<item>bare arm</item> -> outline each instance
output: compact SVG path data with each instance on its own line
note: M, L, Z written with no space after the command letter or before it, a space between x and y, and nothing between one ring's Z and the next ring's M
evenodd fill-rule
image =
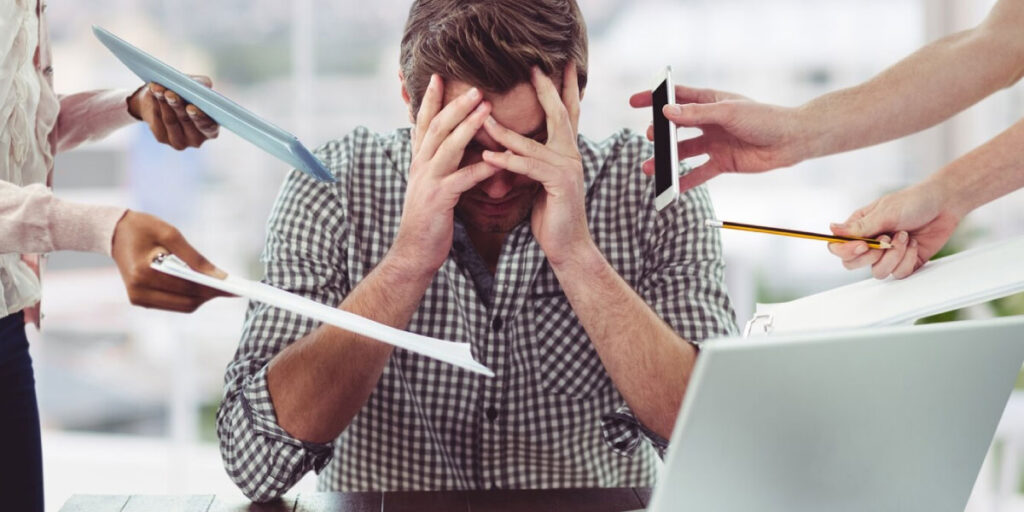
M710 159L680 179L681 190L689 189L723 173L756 173L793 165L803 160L868 146L903 136L937 124L1001 88L1019 81L1024 70L1024 0L999 0L987 18L975 28L949 36L924 47L863 84L824 95L800 107L785 107L756 102L742 96L722 91L676 86L676 101L680 104L663 107L665 115L680 126L701 128L702 134L679 142L678 155L680 159L706 154ZM629 101L633 107L642 108L651 106L650 91L633 94ZM652 159L643 163L643 170L651 175L654 167ZM654 138L650 127L647 137Z
M267 382L279 423L289 434L304 441L326 443L334 440L348 425L372 392L393 350L392 346L329 326L321 326L279 353L269 364ZM406 271L390 254L345 298L339 308L397 328L405 328L421 300L433 275Z
M640 422L666 440L670 437L697 354L695 347L681 338L663 321L647 305L614 270L596 248L596 246L578 257L552 267L574 311L584 327L612 381Z
M1020 157L1024 142L1024 119L992 140L954 161L922 182L885 196L869 205L856 211L845 223L832 226L835 233L852 236L875 236L882 233L895 233L893 250L870 250L862 243L830 244L830 251L842 259L845 267L852 269L870 265L874 276L881 279L892 275L897 278L906 277L924 265L948 240L963 217L978 207L1024 186L1024 162Z
M806 159L872 145L914 133L943 121L1000 89L1015 84L1024 72L1024 0L1000 0L981 24L971 29L948 36L922 48L863 84L821 96L798 109L800 122L808 128L807 137L821 136L807 144Z

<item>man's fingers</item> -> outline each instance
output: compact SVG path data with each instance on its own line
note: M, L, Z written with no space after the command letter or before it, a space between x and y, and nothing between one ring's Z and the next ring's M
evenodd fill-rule
M574 60L570 60L565 69L563 78L562 101L567 112L574 134L578 133L578 122L580 114L580 103L581 99L576 65Z
M431 158L453 130L476 108L482 100L482 93L478 88L473 87L444 106L439 113L430 120L420 144L419 153L426 158Z
M566 127L571 127L568 111L562 102L558 91L551 79L541 71L538 67L534 66L532 70L532 83L535 89L539 101L546 115L548 139L548 144L568 144L570 141L564 140L567 133ZM571 141L574 148L575 141Z
M541 166L536 159L522 156L515 154L510 151L500 152L495 152L487 150L482 153L484 161L499 168L506 169L517 174L523 175L528 177L543 184L551 179L550 173L541 172Z
M436 74L432 74L425 91L417 114L413 144L413 155L418 154L420 146L430 123L433 119L441 110L443 87L441 78Z
M437 173L444 173L456 167L462 159L467 145L484 124L484 120L489 117L491 107L489 102L484 101L479 103L472 113L461 121L441 143L433 157L434 164L430 167Z
M481 161L458 170L443 179L442 182L445 189L455 194L461 194L471 189L479 183L489 178L501 169L484 161Z
M502 125L495 120L492 116L488 116L485 120L483 125L486 132L498 143L517 154L529 157L536 157L551 156L552 150L535 140L525 137Z

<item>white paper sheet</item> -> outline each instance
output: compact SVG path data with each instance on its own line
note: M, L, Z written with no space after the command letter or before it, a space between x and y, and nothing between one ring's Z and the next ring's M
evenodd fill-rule
M325 305L265 284L231 276L220 279L194 271L178 258L171 254L152 263L152 268L170 275L306 316L351 332L387 343L490 377L495 376L492 371L473 359L469 344L442 340L400 330L330 306Z
M1024 291L1024 236L969 250L930 262L908 278L901 280L883 280L869 279L784 303L758 304L750 333L755 334L838 329L903 324L931 315L966 307ZM771 327L763 329L769 322Z

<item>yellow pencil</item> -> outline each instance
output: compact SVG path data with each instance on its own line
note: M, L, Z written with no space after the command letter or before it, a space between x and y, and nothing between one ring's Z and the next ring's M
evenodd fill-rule
M888 249L892 247L889 243L874 239L821 234L787 229L770 227L709 219L704 222L709 227L725 228L744 231L778 235L831 242L836 243L842 243L854 241L865 241L869 247L876 249Z

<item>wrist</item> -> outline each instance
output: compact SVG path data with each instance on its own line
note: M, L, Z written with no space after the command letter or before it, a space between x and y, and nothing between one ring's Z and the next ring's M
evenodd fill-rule
M817 114L812 104L808 103L790 110L789 114L791 130L791 165L813 158L827 155L832 153L828 129Z
M580 276L594 276L609 264L591 238L576 248L567 252L568 257L556 258L548 257L549 264L556 275L561 280L563 276L569 277Z
M915 186L920 189L923 196L934 198L940 209L948 213L959 221L979 205L971 203L970 198L974 196L969 189L961 183L956 183L956 180L950 179L950 173L946 169L933 174Z
M143 121L140 112L141 111L140 104L140 98L148 84L144 84L126 97L126 110L130 116L139 121Z
M388 251L378 267L397 282L402 283L430 283L439 267L425 264L423 258L417 257L416 251L407 251L397 244Z

